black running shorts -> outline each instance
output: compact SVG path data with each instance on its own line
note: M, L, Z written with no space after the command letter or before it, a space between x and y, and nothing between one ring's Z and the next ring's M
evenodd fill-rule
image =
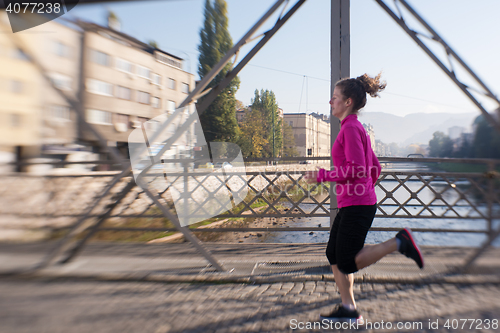
M359 251L363 248L366 236L372 224L377 209L376 205L359 205L340 208L332 226L326 252L327 257L331 265L337 265L338 269L345 274L349 274L358 271L355 261L355 257Z

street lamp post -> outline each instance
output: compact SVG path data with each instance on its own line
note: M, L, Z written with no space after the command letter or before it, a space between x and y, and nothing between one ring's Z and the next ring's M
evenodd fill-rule
M273 141L272 156L274 160L275 157L275 128L274 113L274 109L272 112L272 121ZM274 165L274 161L273 160L273 165Z

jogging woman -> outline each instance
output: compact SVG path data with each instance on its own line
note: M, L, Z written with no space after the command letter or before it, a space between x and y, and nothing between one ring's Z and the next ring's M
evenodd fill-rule
M377 200L374 187L381 171L380 164L372 149L369 137L364 128L357 118L359 111L366 105L366 94L375 97L385 88L386 84L380 82L380 74L374 78L365 74L356 78L343 79L337 83L331 101L331 115L337 117L341 122L341 128L332 148L332 157L334 168L331 172L324 169L308 172L305 178L310 182L336 182L335 188L339 210L332 227L326 251L341 297L342 304L328 314L319 316L320 318L335 321L355 321L362 323L363 319L356 307L353 291L353 273L376 262L388 254L397 250L415 261L420 268L424 267L423 257L408 228L399 231L395 237L385 242L369 246L364 246L365 239L375 217Z

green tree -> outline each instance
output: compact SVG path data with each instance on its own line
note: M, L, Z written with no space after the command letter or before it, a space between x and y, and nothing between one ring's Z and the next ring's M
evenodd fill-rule
M429 156L434 157L452 157L453 151L453 141L446 135L442 132L438 131L433 133L433 138L429 142Z
M467 133L462 133L460 140L459 139L460 144L456 152L454 152L454 157L459 158L470 158L474 157L474 153L473 146L467 136Z
M244 157L252 157L256 158L263 157L264 146L268 144L266 137L266 133L264 127L264 119L261 110L257 109L252 109L247 112L243 121L241 125L241 134L240 139L238 143L242 151Z
M288 157L292 157L299 156L299 154L296 148L295 139L293 132L293 130L291 126L285 122L283 122L283 151L282 156Z
M153 40L149 40L148 43L148 45L156 49L160 48L159 47L159 44L155 41Z
M273 91L265 90L261 89L261 91L255 90L255 95L252 101L251 107L252 111L255 109L260 111L264 120L263 125L265 135L264 137L268 142L268 144L264 146L264 157L276 157L280 154L283 144L282 121L281 117L279 117L278 106L275 95Z
M232 40L228 30L227 6L225 0L214 0L213 5L210 0L206 0L205 4L204 19L204 25L200 32L200 44L198 48L200 52L198 74L202 78L212 69L233 46ZM238 138L240 133L236 118L236 100L235 95L239 87L239 79L235 78L217 97L205 111L200 116L200 121L204 131L205 137L207 142L215 141L234 142L238 142ZM219 83L227 74L231 70L232 64L228 63L212 82L210 83L209 87L213 87ZM199 102L203 101L202 97Z
M486 119L481 115L476 118L474 122L476 128L474 136L474 140L472 149L474 153L474 157L479 158L500 158L500 133L492 126L488 123Z

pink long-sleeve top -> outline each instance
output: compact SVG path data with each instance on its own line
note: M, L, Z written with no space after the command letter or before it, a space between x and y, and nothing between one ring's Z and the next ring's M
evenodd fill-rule
M380 174L381 170L380 164L371 147L370 139L364 128L357 118L357 115L351 114L344 118L341 123L341 128L332 148L332 157L334 169L330 171L321 168L318 173L317 180L319 182L327 181L336 183L335 189L337 194L338 208L356 205L372 205L377 203L374 186Z

